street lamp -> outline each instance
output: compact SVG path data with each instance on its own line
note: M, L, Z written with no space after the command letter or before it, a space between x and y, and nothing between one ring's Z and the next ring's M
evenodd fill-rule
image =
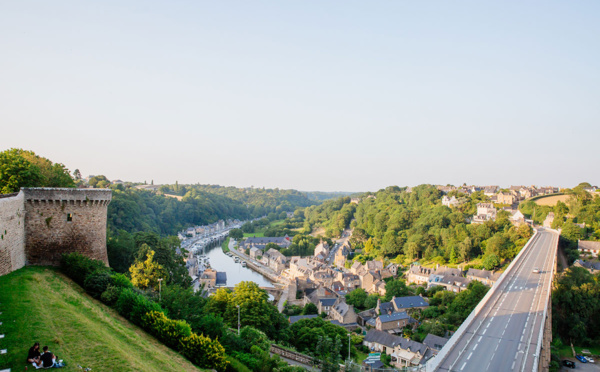
M162 299L161 298L161 285L163 278L160 278L158 279L159 283L159 301L160 303Z
M237 305L236 306L238 310L238 336L240 336L240 307L241 306Z
M348 361L350 361L351 357L350 353L351 349L351 335L352 334L348 333L349 340L348 347Z

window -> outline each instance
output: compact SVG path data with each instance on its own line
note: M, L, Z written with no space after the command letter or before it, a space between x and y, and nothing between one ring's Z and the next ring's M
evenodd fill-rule
M73 214L71 213L67 213L67 222L72 222L73 218Z

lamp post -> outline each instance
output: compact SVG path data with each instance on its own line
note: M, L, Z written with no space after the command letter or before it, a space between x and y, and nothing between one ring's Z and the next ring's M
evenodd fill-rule
M159 302L163 301L162 300L161 295L161 285L163 278L160 278L158 279L159 283Z
M351 351L351 335L352 334L348 333L349 340L348 347L348 361L350 361L351 357L350 353Z
M238 310L238 336L240 336L240 307L241 306L237 305L236 306Z

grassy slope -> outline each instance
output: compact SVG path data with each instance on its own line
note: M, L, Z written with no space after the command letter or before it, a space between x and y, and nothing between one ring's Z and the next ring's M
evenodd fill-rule
M14 371L24 369L27 352L30 346L36 341L47 346L61 359L67 363L66 371L80 371L77 366L91 367L95 371L201 371L193 364L117 314L115 311L86 295L79 286L54 269L41 267L26 267L10 274L0 277L0 322L0 334L7 334L0 342L0 348L8 350L8 355L0 355L0 369L10 368Z

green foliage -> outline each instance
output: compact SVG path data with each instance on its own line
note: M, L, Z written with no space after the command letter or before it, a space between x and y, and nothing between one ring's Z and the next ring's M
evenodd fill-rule
M100 298L101 294L106 291L109 285L113 284L113 278L110 272L104 269L97 271L93 272L86 276L83 286L86 291L94 298Z
M192 335L191 328L187 322L180 320L172 320L166 317L163 312L151 311L142 316L141 322L141 326L148 331L166 345L174 349L178 349L180 340L181 340Z
M162 312L160 305L150 300L142 294L138 293L133 289L123 289L120 294L118 299L115 304L115 309L123 316L131 321L136 325L143 326L144 315L152 311Z
M390 301L394 297L398 297L411 296L415 294L413 290L409 287L407 287L405 281L401 279L395 279L387 282L385 287L386 289L385 301Z
M366 309L365 305L365 301L367 300L368 295L364 289L360 288L357 288L346 294L345 299L347 304L352 305L357 309L362 310Z
M553 329L563 340L571 340L581 345L585 344L592 345L600 342L600 306L600 274L592 275L585 268L571 267L557 278L552 294L552 311Z
M87 276L93 272L110 270L101 260L94 260L82 255L79 253L70 253L68 254L64 254L61 258L61 268L63 272L82 287Z
M159 285L159 279L168 279L168 274L164 268L154 260L155 252L150 250L147 255L146 259L142 261L136 261L136 263L130 267L131 281L134 286L141 289L158 289Z
M238 240L236 239L241 239L245 236L243 236L243 231L240 229L231 229L229 232L229 237Z
M499 266L501 262L498 256L494 254L493 254L486 256L483 262L483 265L486 270L493 270Z
M307 235L299 234L294 236L292 240L292 244L287 248L281 250L281 253L287 256L310 256L314 255L314 251L317 244L319 243L320 239Z
M226 359L225 355L225 351L222 345L217 341L204 336L193 333L191 335L180 340L179 349L182 355L183 355L195 364L203 368L214 368L219 371L226 371L229 363Z
M318 314L318 309L316 305L311 302L310 302L306 304L302 310L301 315L314 315Z
M490 288L477 281L472 281L468 286L466 290L457 294L451 304L449 304L447 313L448 319L452 324L459 325L464 321L485 295Z
M335 325L319 317L299 320L290 326L290 337L289 341L299 352L305 352L322 357L322 350L318 350L317 346L320 339L338 340L347 340L347 332L343 327ZM343 352L338 350L339 357L343 357Z
M109 285L106 289L101 295L100 298L102 302L103 302L109 306L113 307L117 301L121 294L121 292L125 289L122 287L118 287L113 285Z
M68 170L63 164L53 163L49 160L39 156L32 152L14 148L0 152L0 194L18 192L21 187L75 187L74 182L70 175Z
M343 197L336 199L328 200L321 204L304 209L305 220L304 225L304 232L308 234L316 227L321 227L325 228L325 235L328 237L336 237L340 235L344 229L348 227L356 209L357 205L350 203L351 197Z

